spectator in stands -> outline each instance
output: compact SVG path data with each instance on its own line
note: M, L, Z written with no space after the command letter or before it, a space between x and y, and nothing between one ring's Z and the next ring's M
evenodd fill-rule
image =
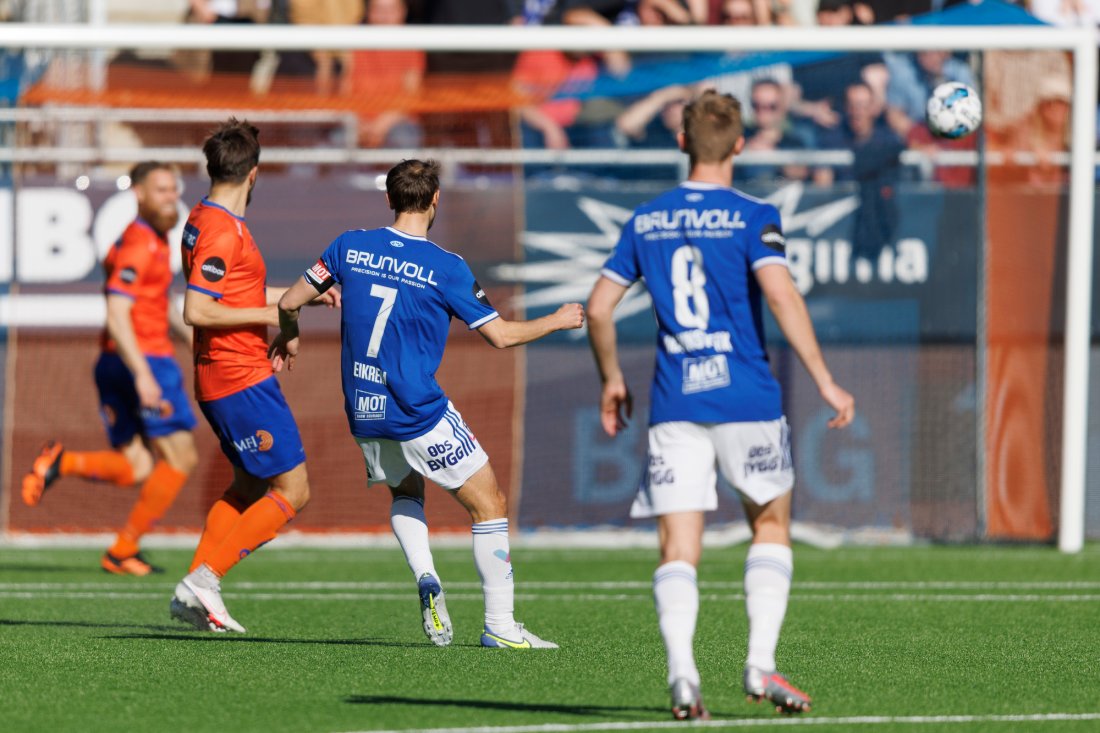
M837 58L797 67L794 72L794 100L790 108L795 115L812 120L819 128L834 129L841 121L839 110L844 101L845 90L855 83L862 83L872 90L874 112L881 112L884 108L888 73L881 53L865 52L845 53ZM857 25L856 7L852 0L820 0L817 15L819 25L834 26Z
M186 22L204 24L250 24L267 22L270 4L261 0L189 0ZM260 57L260 53L253 51L200 51L177 52L177 63L187 72L200 79L205 78L210 72L223 73L250 74Z
M364 0L289 0L289 18L292 23L298 25L357 25L364 19ZM316 93L327 96L334 93L345 83L340 80L341 75L349 73L351 59L350 52L326 51L313 51L311 55L314 66L314 80Z
M788 115L786 96L781 84L771 79L762 79L754 82L749 100L755 116L755 124L744 129L745 142L744 152L758 152L807 149L809 145L805 137L796 131ZM734 181L768 181L783 178L793 180L805 180L808 176L808 168L803 165L777 165L740 163L734 167Z
M612 119L600 111L602 104L599 100L550 99L558 90L582 87L596 78L601 70L594 56L551 51L527 51L519 55L513 75L513 83L518 92L542 101L523 107L519 111L523 147L561 150L576 147L614 147Z
M894 131L903 139L907 138L912 128L924 121L927 100L936 86L944 82L953 81L973 86L974 78L969 66L946 51L923 51L912 54L891 53L886 55L886 62L889 73L889 81L887 87L887 120Z
M682 126L682 114L684 106L693 96L693 91L689 86L675 85L657 90L626 108L615 120L615 129L622 135L626 147L648 149L668 149L675 150L677 146L676 137Z
M523 0L523 7L521 19L513 19L513 24L536 25L540 25L544 23L557 4L557 0Z
M426 53L418 50L395 51L357 50L351 54L351 71L346 76L345 92L359 97L396 103L415 95L419 91L426 68ZM360 144L365 147L417 148L422 144L422 132L419 123L399 108L390 108L373 117L362 118L360 122ZM397 26L405 24L408 10L405 0L367 0L366 23L370 25Z
M707 23L708 4L709 0L638 0L638 10L639 22L643 25L698 25Z
M674 85L657 90L626 108L615 121L616 143L621 147L632 149L674 151L678 149L677 134L682 130L684 106L698 93L688 86ZM607 174L634 180L667 181L678 179L679 174L678 164L659 164L655 163L610 169Z
M791 65L786 63L778 63L742 71L725 74L707 80L702 86L712 88L721 93L730 94L740 101L748 101L754 82L763 79L779 82L789 103L793 95L792 87L793 73ZM724 25L735 26L750 26L757 25L757 8L753 6L756 0L723 0L721 4L721 21ZM746 126L752 126L755 122L754 111L748 106L742 106L742 120ZM747 54L732 52L726 55L726 59L736 59Z
M933 0L861 0L860 4L866 8L865 13L869 13L869 19L865 22L880 24L904 21L913 16L927 13L933 10Z
M894 189L900 175L900 154L905 148L876 109L874 93L868 85L861 81L848 86L845 95L845 118L842 124L820 135L819 146L825 149L850 149L854 156L853 165L835 168L823 168L814 172L815 183L829 185L835 180L854 180L859 186L860 207L856 214L853 241L853 254L874 261L884 244L891 242L897 223L897 212Z
M547 22L558 22L568 25L575 25L608 27L616 25L631 26L640 25L701 24L706 22L708 10L707 0L561 0L547 18ZM630 55L619 50L603 53L603 63L608 72L615 76L625 76L631 69Z
M409 23L439 25L501 25L520 22L524 16L524 0L419 0L410 4ZM516 61L516 54L492 52L464 53L432 51L428 56L428 72L449 74L462 73L489 73L510 74Z
M1095 26L1100 25L1100 0L1030 0L1028 8L1031 13L1045 22L1061 26Z
M787 24L803 26L808 26L816 24L816 13L818 0L779 0L780 4L785 4L784 12L779 14L778 24Z
M720 12L718 18L719 24L734 26L743 26L762 25L767 24L758 19L758 8L754 0L723 0L719 7Z

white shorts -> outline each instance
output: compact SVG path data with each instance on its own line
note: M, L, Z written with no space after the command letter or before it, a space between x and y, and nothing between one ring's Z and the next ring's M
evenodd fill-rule
M721 423L666 422L651 426L648 435L649 444L648 465L630 512L631 518L648 518L677 512L710 511L717 509L717 467L728 482L746 499L755 505L763 505L791 490L794 483L793 463L791 458L789 429L785 417L773 421Z
M488 457L452 403L448 402L447 410L443 417L431 431L413 440L401 441L377 438L355 438L364 455L369 481L383 482L396 487L411 471L415 471L448 490L456 490L462 487L470 477L488 462Z

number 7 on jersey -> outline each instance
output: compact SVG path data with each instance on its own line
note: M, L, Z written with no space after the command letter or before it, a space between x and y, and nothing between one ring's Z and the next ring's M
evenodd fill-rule
M368 344L367 357L377 357L379 352L384 332L398 294L398 289L376 284L372 284L370 292L371 296L380 298L382 302Z

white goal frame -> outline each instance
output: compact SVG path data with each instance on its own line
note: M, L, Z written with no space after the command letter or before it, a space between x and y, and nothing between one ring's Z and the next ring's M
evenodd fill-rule
M1097 105L1097 33L1095 29L1034 26L951 27L947 26L803 27L731 28L727 27L649 28L471 26L335 27L329 26L51 25L9 23L0 25L0 46L11 48L88 49L334 50L353 49L506 52L540 49L587 51L737 51L986 50L1062 50L1072 53L1074 64L1067 272L1061 492L1058 545L1064 553L1080 552L1084 543L1087 424L1092 271L1095 120Z

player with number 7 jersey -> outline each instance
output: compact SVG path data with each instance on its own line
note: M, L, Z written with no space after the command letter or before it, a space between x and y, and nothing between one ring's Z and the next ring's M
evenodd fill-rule
M485 621L481 641L482 646L517 649L557 647L527 630L513 618L514 597L506 501L479 441L434 378L445 349L451 319L457 317L499 349L524 344L558 330L579 328L584 322L580 304L567 304L551 315L529 321L507 321L494 309L463 258L426 239L439 204L439 166L432 161L405 160L387 174L387 201L396 214L393 226L345 232L329 245L315 264L279 299L281 333L269 349L274 369L291 368L298 351L298 311L302 305L338 284L342 291L342 379L345 409L351 431L364 456L369 482L386 482L392 491L391 522L418 585L424 632L435 645L449 645L453 633L445 605L441 583L429 550L422 477L428 477L450 492L471 513L475 564L481 577L485 601Z

